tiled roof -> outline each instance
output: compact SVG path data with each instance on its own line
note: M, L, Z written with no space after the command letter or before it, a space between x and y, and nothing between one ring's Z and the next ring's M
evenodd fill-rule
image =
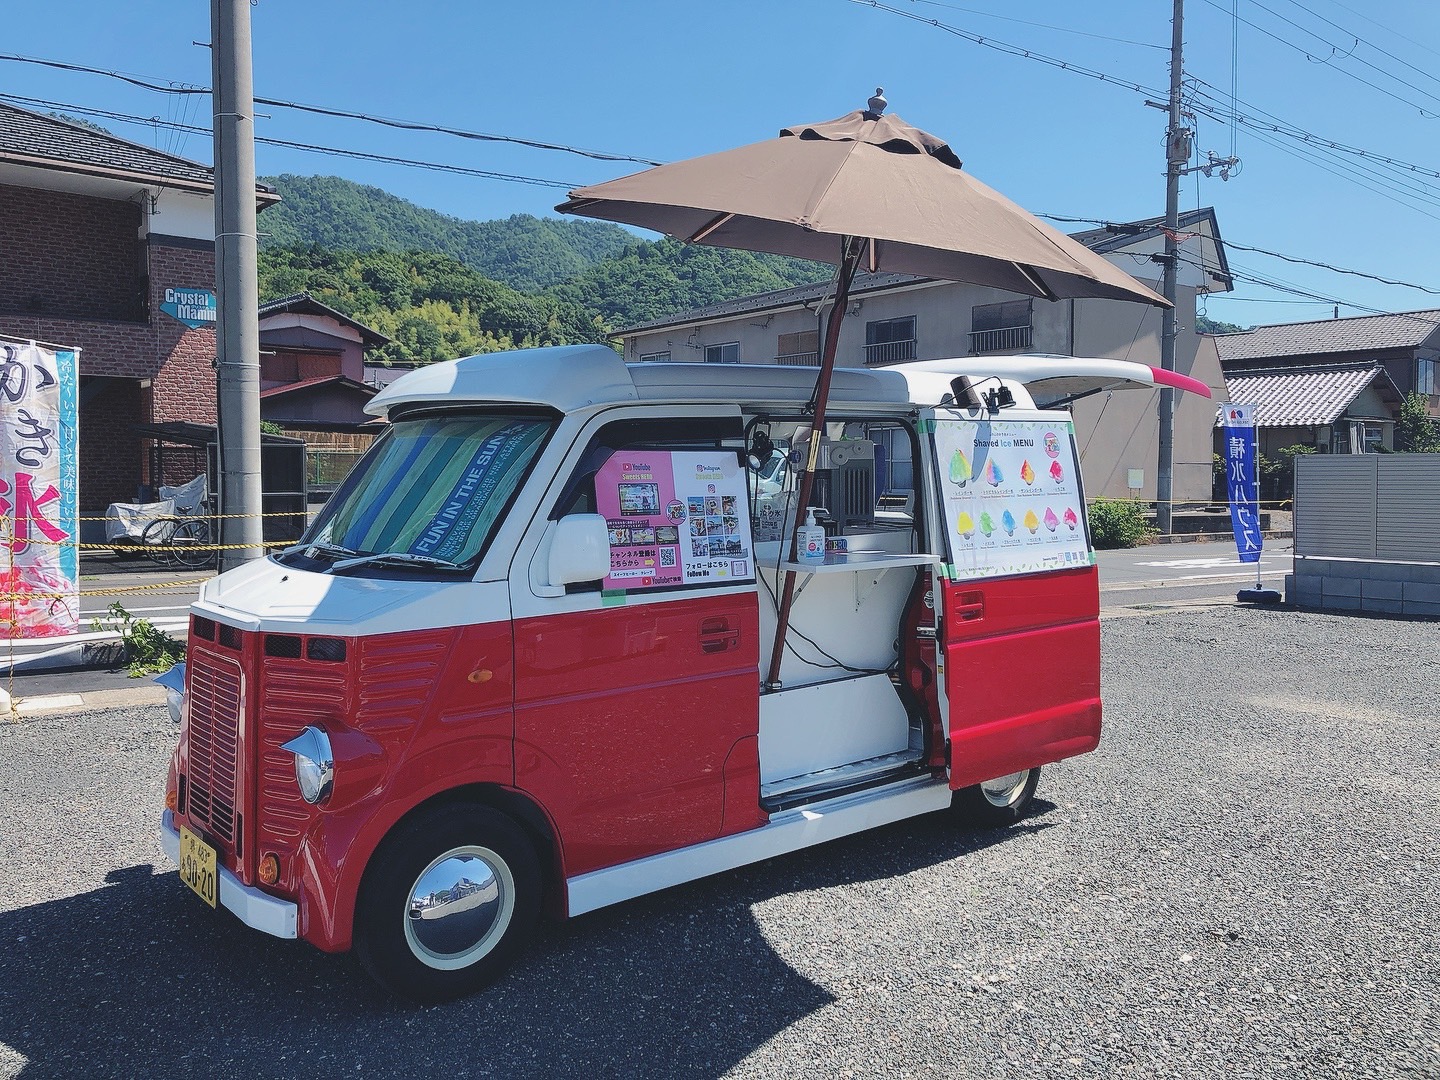
M0 103L0 161L126 179L154 182L170 182L184 187L213 189L213 172L208 166L61 119ZM256 185L267 203L277 200L270 188Z
M368 326L346 315L316 299L307 292L297 294L263 303L259 306L258 313L260 319L279 313L306 313L331 318L358 331L367 346L380 346L390 343L391 339Z
M1223 363L1268 358L1317 355L1414 347L1420 345L1440 327L1440 309L1254 327L1250 330L1213 336Z
M1401 399L1398 389L1380 365L1362 364L1305 368L1280 372L1256 371L1225 374L1226 392L1231 403L1256 405L1256 423L1262 427L1306 426L1331 424L1341 417L1360 394L1373 383L1380 394L1398 408Z

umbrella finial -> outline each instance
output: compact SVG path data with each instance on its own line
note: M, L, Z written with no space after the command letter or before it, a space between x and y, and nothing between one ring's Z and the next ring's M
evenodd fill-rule
M865 120L878 120L886 108L888 103L883 94L883 87L877 87L874 95L868 99Z

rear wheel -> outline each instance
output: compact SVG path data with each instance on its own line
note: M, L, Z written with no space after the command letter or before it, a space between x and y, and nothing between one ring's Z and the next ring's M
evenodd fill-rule
M966 820L981 826L1000 826L1010 824L1024 816L1033 798L1042 770L1037 767L989 780L956 792L952 802L953 808Z
M202 519L189 519L177 525L169 539L168 555L180 567L188 569L202 569L212 564L216 553L211 546L211 536L208 523Z
M365 875L356 916L356 948L363 965L378 982L396 994L422 1001L444 1001L470 993L496 979L512 961L539 918L540 890L539 860L529 839L515 822L497 811L475 805L452 805L428 811L400 827L381 845Z

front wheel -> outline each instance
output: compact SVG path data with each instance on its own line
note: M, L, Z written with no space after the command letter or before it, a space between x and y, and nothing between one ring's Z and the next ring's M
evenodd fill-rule
M956 792L952 800L952 806L965 820L981 826L1001 826L1010 824L1022 818L1032 800L1039 781L1041 770L1039 766L983 782Z
M401 826L378 849L362 886L356 918L356 948L363 965L381 985L402 996L429 1002L449 1000L473 992L497 978L511 962L537 922L540 903L540 871L535 849L523 831L509 818L487 807L453 805L434 809Z

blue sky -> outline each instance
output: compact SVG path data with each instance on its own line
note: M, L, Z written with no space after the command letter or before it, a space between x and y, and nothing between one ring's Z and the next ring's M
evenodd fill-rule
M671 2L383 3L373 0L261 0L252 8L256 95L660 160L675 160L773 136L781 126L840 116L883 85L895 114L950 141L974 175L1032 211L1085 219L1130 220L1164 213L1163 113L1144 104L1167 93L1171 4L1162 0L1031 0L882 0L904 15L848 0L737 0L722 4ZM1440 289L1440 175L1440 103L1440 5L1414 0L1186 0L1186 71L1210 116L1198 115L1197 149L1239 154L1243 167L1227 182L1190 176L1182 186L1182 208L1213 204L1227 241ZM72 62L183 84L208 85L208 5L194 2L55 0L45 5L9 5L0 52ZM257 122L258 135L571 183L592 183L639 167L269 108ZM261 173L333 174L379 186L425 206L470 219L550 212L564 190L325 156L261 145L256 152ZM0 61L0 93L150 117L209 124L208 98L176 98L95 76ZM1440 306L1438 296L1231 249L1234 267L1340 301L1343 314ZM1208 301L1210 317L1243 324L1330 317L1332 305L1241 282L1233 294ZM100 118L116 134L209 161L209 138ZM1114 83L986 47L920 18L1085 69ZM1311 144L1253 127L1262 121L1312 136ZM1247 125L1229 126L1232 77ZM1367 155L1332 150L1312 140L1337 143Z

